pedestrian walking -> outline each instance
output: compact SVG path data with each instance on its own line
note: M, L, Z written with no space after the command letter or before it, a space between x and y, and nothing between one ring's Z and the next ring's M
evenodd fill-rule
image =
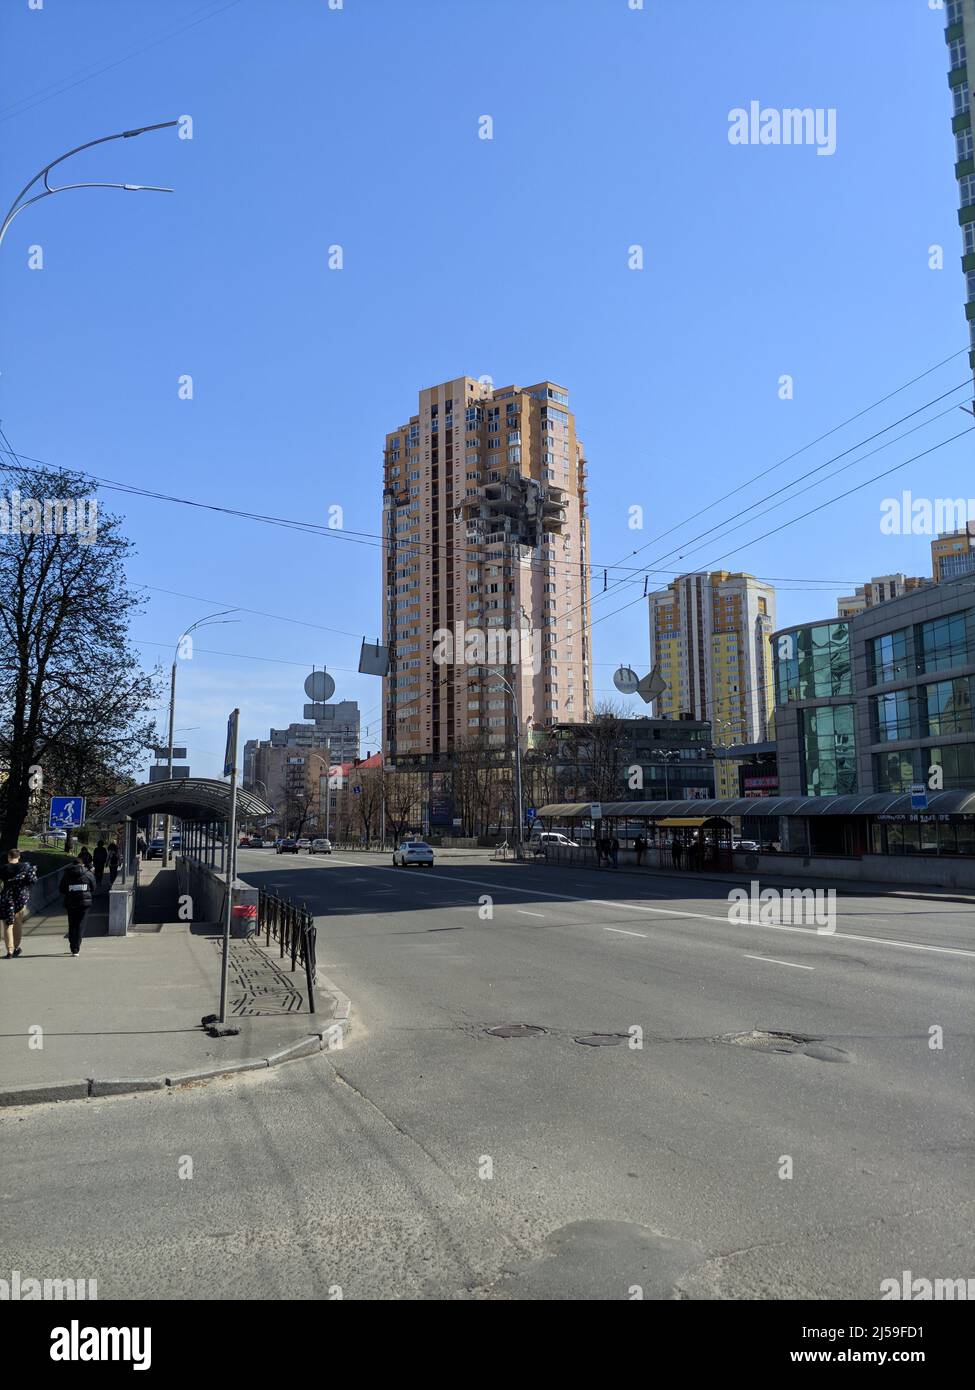
M59 883L59 888L68 918L68 928L69 944L72 957L78 957L84 933L85 918L92 903L96 888L94 876L79 853L74 863L64 870Z
M609 866L609 841L607 837L601 836L597 843L598 863L598 867L602 867L604 862Z
M610 851L612 862L612 867L618 870L618 858L620 847L620 842L614 834L610 843Z
M136 846L140 859L144 860L148 849L148 845L145 836L140 830L137 836Z
M672 864L674 868L678 869L681 867L682 851L682 845L679 838L676 834L672 837L671 850Z
M645 839L642 835L638 835L635 840L634 845L637 867L642 867L642 859L647 849L647 843Z
M99 839L92 856L96 887L101 887L103 877L108 857L108 851L103 840Z
M114 884L119 871L119 852L117 844L114 843L109 846L108 853L107 867L109 871L110 887Z
M0 867L0 921L3 927L4 942L6 949L6 960L21 956L22 923L28 906L31 885L36 881L37 876L35 867L27 861L22 861L19 850L13 848L7 852L6 861Z
M91 870L93 861L92 856L86 846L82 846L78 853L78 857L87 869Z

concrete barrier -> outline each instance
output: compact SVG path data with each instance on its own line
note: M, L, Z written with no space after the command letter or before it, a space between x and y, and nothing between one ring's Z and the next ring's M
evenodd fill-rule
M25 920L34 914L44 911L58 896L58 884L63 870L56 870L37 879L31 889Z

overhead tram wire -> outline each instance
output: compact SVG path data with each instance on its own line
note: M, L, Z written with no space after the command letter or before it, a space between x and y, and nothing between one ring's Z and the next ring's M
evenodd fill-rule
M275 525L316 535L324 535L351 543L367 545L373 548L388 549L388 538L382 534L331 528L318 523L311 523L228 507L167 494L101 477L83 470L67 470L77 472L107 489L205 510L209 510L265 524ZM949 362L968 349L962 349L905 383L801 448L733 489L725 497L731 496L771 472L877 407ZM891 429L959 389L967 389L970 383L966 380L942 395L932 399L900 419L829 459L815 469L799 475L790 486L804 479L813 471L818 471ZM638 554L695 517L710 509L724 499L718 499L662 534L610 565L601 564L592 560L589 564L589 577L599 570L612 570L624 568L621 561ZM446 541L435 545L418 539L398 541L394 540L394 545L398 551L418 550L427 554L446 553ZM11 446L1 428L0 437L6 446L6 452L18 460L25 459L40 466L54 468L58 467L41 459L19 454ZM540 560L530 562L531 569L552 565L578 572L580 561ZM470 547L460 546L453 549L456 555L470 556L473 552ZM611 592L627 579L614 579L613 584L607 592ZM762 503L757 503L743 511L751 511ZM603 595L592 596L592 602L602 599ZM710 532L704 532L688 540L694 540ZM632 572L631 567L626 567L629 576ZM405 553L403 559L409 558Z
M775 534L844 499L916 461L975 431L975 424L924 451L819 504L810 510L788 520L758 536L749 538L708 562L707 568L732 555L737 554L744 545L753 545ZM642 594L585 625L582 630L589 631L597 624L645 600ZM666 592L666 587L651 591L655 594Z

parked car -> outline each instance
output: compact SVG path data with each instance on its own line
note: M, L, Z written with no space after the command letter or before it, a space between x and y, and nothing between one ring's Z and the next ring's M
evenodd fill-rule
M750 852L754 853L760 851L760 845L756 841L749 839L742 839L734 842L733 848L740 851Z
M298 854L298 842L291 838L287 838L280 840L276 847L276 854L289 853Z
M158 857L162 858L165 845L165 838L161 836L155 837L149 842L147 850L147 859L152 859Z
M532 837L529 843L536 856L543 855L547 847L579 847L577 842L558 832L544 832Z
M297 845L298 849L310 849L311 841L309 838L301 838L297 840Z
M406 867L411 864L423 865L432 868L434 861L434 853L430 845L423 841L415 840L404 840L394 851L392 857L393 866Z
M316 838L311 843L309 850L310 854L320 853L331 854L332 850L331 841L325 838Z

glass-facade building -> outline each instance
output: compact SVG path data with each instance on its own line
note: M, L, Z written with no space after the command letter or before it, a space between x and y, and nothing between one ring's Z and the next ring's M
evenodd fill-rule
M773 635L780 790L783 795L814 796L908 792L920 782L931 790L975 790L975 578L964 577L933 585L871 608L844 621L809 624Z

